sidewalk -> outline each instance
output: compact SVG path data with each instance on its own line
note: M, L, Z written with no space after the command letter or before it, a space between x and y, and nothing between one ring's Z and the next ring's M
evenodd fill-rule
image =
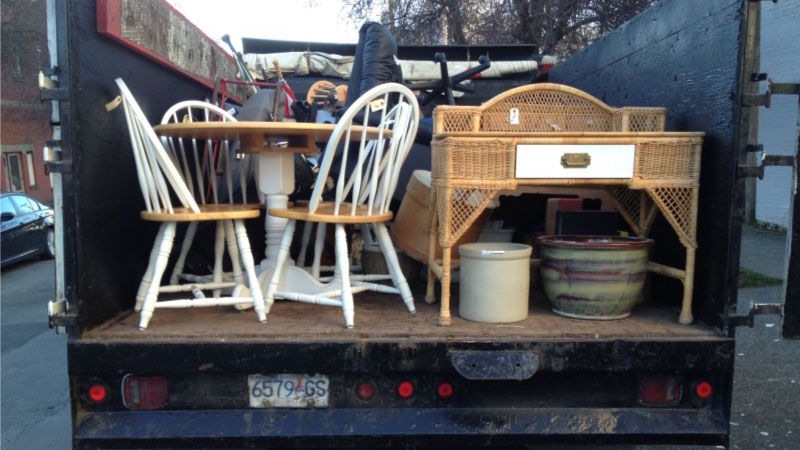
M740 265L765 275L776 278L784 279L787 248L787 235L783 233L768 231L745 225L742 229L742 235Z

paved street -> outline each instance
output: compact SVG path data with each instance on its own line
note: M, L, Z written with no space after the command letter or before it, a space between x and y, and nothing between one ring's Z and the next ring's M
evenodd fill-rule
M0 447L5 450L32 450L47 449L54 450L70 448L70 419L66 369L66 337L52 332L47 325L47 301L54 296L54 261L31 260L3 268L0 283L0 317L2 325L0 336L2 347L0 409L2 425Z
M54 293L53 261L30 261L4 268L0 286L2 329L2 439L0 446L3 450L69 449L70 418L67 391L65 337L54 334L46 325L46 304ZM737 332L737 359L731 427L732 431L731 449L747 450L759 449L794 450L800 447L800 353L800 342L779 340L779 318L774 316L757 317L754 329L740 328ZM743 243L742 265L772 276L783 277L783 236L747 229ZM750 301L776 302L780 291L780 286L740 290L740 314ZM705 447L666 447L646 446L639 450L698 450Z

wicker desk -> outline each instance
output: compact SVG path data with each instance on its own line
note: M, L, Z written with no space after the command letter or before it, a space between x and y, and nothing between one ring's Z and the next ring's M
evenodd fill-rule
M499 195L547 186L583 188L600 188L607 191L614 205L637 235L647 236L657 211L661 212L677 235L686 252L685 268L680 269L650 262L648 270L681 280L684 290L679 322L686 324L692 321L691 303L695 260L700 158L703 133L650 132L441 132L434 134L432 145L432 179L430 255L434 255L436 238L443 249L441 260L430 259L426 301L433 302L435 277L441 280L440 325L449 325L451 320L449 304L451 273L451 247L494 198ZM547 144L562 145L566 149L600 145L617 145L633 149L632 176L620 178L576 178L559 176L544 178L518 178L518 152L522 149L529 152Z

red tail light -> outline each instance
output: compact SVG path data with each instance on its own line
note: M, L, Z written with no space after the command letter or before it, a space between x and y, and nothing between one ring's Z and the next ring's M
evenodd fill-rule
M372 383L368 382L363 382L357 386L356 391L357 396L361 399L366 400L372 397L375 393L375 389Z
M90 401L94 403L101 403L107 400L108 394L108 389L106 385L100 383L96 383L89 386L87 390L87 396Z
M711 398L713 394L714 390L712 384L707 381L700 381L695 385L694 392L698 399L703 400L707 400Z
M132 410L153 410L160 409L166 406L169 395L167 379L162 376L141 376L128 374L122 379L122 395L123 405Z
M402 381L397 387L397 393L400 397L405 399L409 398L413 395L414 391L414 385L409 381Z
M649 375L644 377L640 380L638 392L638 400L641 405L661 407L670 406L674 406L680 403L682 395L682 384L678 376L674 375Z
M441 382L437 387L437 395L440 399L445 400L451 397L454 393L454 389L452 384L448 382Z

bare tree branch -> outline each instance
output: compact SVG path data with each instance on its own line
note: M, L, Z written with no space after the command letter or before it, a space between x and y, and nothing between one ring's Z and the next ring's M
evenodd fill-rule
M400 44L411 45L440 44L537 44L542 52L553 54L563 58L568 56L609 31L617 27L658 0L345 0L351 20L359 22L370 16L371 11L381 11L381 20L392 32Z

